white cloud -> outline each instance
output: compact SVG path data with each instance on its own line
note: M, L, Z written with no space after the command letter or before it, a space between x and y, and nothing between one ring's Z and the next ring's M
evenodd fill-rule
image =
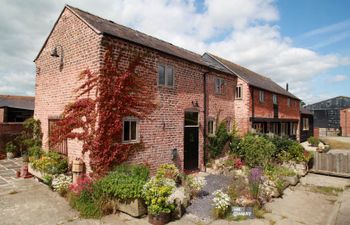
M330 79L331 82L341 82L346 80L349 78L345 75L336 75L331 78Z
M301 98L310 98L304 94L311 92L297 87L306 86L307 82L319 74L343 64L349 64L350 60L336 55L322 55L309 49L293 47L293 42L290 38L282 36L278 27L273 24L279 19L279 13L274 0L205 0L200 10L195 0L104 0L100 1L68 0L67 3L100 16L134 28L156 37L201 54L207 50L270 77L280 84L289 83L293 92ZM30 0L23 5L22 1L5 0L6 7L0 7L0 20L11 22L0 25L0 29L7 32L1 32L0 57L0 67L0 78L6 74L21 76L27 73L34 72L34 65L32 61L43 43L53 24L63 7L63 2L42 0L38 1ZM34 83L29 83L22 90L33 91ZM0 82L0 92L6 89ZM325 32L332 28L313 32Z

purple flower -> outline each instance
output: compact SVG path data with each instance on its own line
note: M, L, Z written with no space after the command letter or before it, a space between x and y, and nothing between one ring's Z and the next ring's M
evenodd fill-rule
M255 167L257 168L252 168L251 170L248 178L250 183L260 183L262 180L262 174L263 176L262 169L259 167Z

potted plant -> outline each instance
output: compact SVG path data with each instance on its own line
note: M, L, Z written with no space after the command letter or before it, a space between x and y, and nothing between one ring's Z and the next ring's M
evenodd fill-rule
M172 194L176 188L176 184L174 180L168 178L160 177L153 177L150 181L145 184L144 189L144 194L145 202L148 207L148 211L149 223L156 225L163 225L167 223L171 220L171 213L175 208L174 199L169 198Z
M5 150L7 154L7 159L11 159L14 158L14 153L16 149L16 147L12 142L8 142L5 147Z

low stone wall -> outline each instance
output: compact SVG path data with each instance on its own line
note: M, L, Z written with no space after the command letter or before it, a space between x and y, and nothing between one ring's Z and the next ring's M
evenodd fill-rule
M12 140L22 132L23 128L23 123L15 122L10 122L6 123L0 123L0 152L4 152L6 143Z

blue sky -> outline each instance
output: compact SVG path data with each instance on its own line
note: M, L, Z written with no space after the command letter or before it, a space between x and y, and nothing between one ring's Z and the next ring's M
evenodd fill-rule
M324 54L337 54L350 57L350 16L349 12L350 6L350 1L342 0L331 1L301 0L279 0L277 4L280 14L280 20L276 23L280 28L282 34L292 38L296 46L313 49L318 52ZM329 90L330 96L346 95L350 97L350 67L347 65L331 69L320 74L323 76L311 79L314 94L322 94L324 89ZM339 83L331 80L338 75L343 75L347 77Z
M40 49L65 4L69 4L102 17L106 18L198 53L211 52L271 78L284 87L288 81L292 93L303 99L307 103L311 103L341 95L350 96L350 21L350 1L340 0L202 0L82 0L25 0L1 0L0 20L4 22L0 24L0 94L34 95L35 77L35 66L33 60Z

